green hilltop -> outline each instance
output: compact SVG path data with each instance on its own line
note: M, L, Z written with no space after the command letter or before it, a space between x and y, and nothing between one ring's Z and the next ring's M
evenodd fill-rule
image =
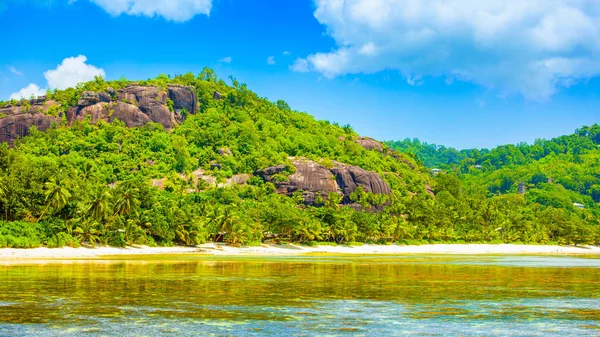
M411 143L386 145L360 136L350 127L317 120L305 113L292 110L285 101L269 102L232 78L230 86L208 69L197 75L162 76L144 81L106 81L100 78L71 89L51 91L44 98L0 103L0 123L6 140L0 147L0 247L71 246L102 244L194 245L210 241L224 241L233 244L250 245L268 241L313 244L317 242L350 243L354 242L415 244L437 242L599 243L600 239L599 208L596 203L598 151L593 136L577 134L576 138L591 140L567 145L571 151L553 150L552 144L532 145L531 154L543 149L543 155L518 156L509 164L498 164L494 150L480 151L477 158L466 154L443 168L447 172L433 176L420 158L420 150L410 149ZM524 196L516 190L520 181L528 184ZM572 206L575 202L585 205L583 209Z

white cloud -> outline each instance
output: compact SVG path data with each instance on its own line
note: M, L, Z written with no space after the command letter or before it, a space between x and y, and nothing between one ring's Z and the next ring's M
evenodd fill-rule
M46 90L45 89L41 89L38 85L32 83L27 86L19 91L12 94L11 93L10 99L21 100L19 99L26 98L42 96L46 94Z
M89 0L96 4L112 15L117 16L122 14L131 15L153 17L160 16L168 20L179 22L185 22L197 15L210 15L212 7L212 0Z
M362 55L371 56L376 54L377 50L377 49L374 43L373 42L369 42L365 44L359 49L359 53Z
M54 69L44 72L44 77L46 78L49 89L64 89L75 86L80 83L93 80L95 76L105 77L105 73L103 69L98 68L92 65L86 64L87 58L83 55L66 58ZM31 83L26 87L15 93L10 96L11 99L28 98L32 96L40 96L45 95L47 89L41 89L37 84Z
M65 58L59 66L55 69L46 71L44 75L48 83L48 87L51 89L64 89L75 86L80 83L89 81L94 79L95 76L105 77L105 73L103 69L98 68L92 65L86 64L87 57L83 55L80 55L76 57Z
M218 62L225 63L231 63L232 61L232 57L228 56L229 57L225 57L219 60Z
M274 65L276 64L275 59L275 57L273 56L269 56L267 59L267 63L270 65Z
M15 75L22 76L23 74L23 72L19 71L14 67L13 66L9 66L8 68L11 73Z
M563 87L600 75L600 0L523 0L517 1L495 0L316 0L315 18L326 27L326 31L336 42L338 48L329 52L318 52L296 61L292 70L316 71L329 78L350 73L373 73L388 69L398 70L406 77L408 82L421 83L423 78L437 76L447 79L472 82L498 91L501 95L519 93L530 99L547 99Z
M412 86L419 86L423 84L424 82L423 78L419 75L413 76L415 75L408 75L410 76L406 76L407 80L407 83Z
M310 70L308 61L304 59L298 59L289 67L292 71L299 72L309 72Z
M285 51L281 54L286 55L291 55L291 52L287 51Z

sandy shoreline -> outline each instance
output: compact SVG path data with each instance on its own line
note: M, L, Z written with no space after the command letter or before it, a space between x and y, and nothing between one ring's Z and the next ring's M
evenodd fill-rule
M226 256L275 256L317 254L347 254L366 255L389 254L399 255L406 254L446 254L469 255L593 255L600 256L600 247L524 245L504 244L495 245L487 244L439 244L412 246L390 245L336 246L316 246L312 247L295 245L263 245L255 247L234 247L226 245L209 243L196 247L134 247L120 248L108 247L86 248L48 248L16 249L6 248L0 249L0 261L47 259L95 259L113 256L187 255Z

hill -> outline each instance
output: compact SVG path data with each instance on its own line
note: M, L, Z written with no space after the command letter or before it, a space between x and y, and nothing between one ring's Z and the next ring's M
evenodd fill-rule
M45 97L0 103L0 213L5 221L0 222L0 246L20 247L78 245L82 243L171 245L176 244L192 245L208 241L225 241L235 244L257 244L266 240L309 243L317 241L342 242L498 242L593 243L600 239L597 208L577 209L565 204L548 205L540 198L510 194L494 194L472 187L476 180L462 181L453 175L432 176L413 156L402 153L371 139L361 137L348 126L317 120L305 113L292 110L284 101L271 102L257 95L233 78L231 86L217 78L209 68L197 75L163 76L144 81L105 81L101 77L73 88L48 92Z
M600 162L600 125L580 127L574 134L562 136L549 140L538 139L532 144L522 143L515 145L506 145L491 149L472 149L459 151L455 149L422 142L416 139L385 143L391 148L411 154L420 162L431 168L439 168L446 174L456 177L467 193L480 193L488 197L517 195L521 185L526 203L548 209L584 208L592 214L585 219L595 224L600 205L600 175L598 169Z

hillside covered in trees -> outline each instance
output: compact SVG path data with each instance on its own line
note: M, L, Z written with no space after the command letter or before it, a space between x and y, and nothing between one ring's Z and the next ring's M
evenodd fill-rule
M164 76L144 81L106 81L101 78L69 89L48 92L45 98L0 102L0 247L75 246L82 244L105 244L194 245L209 241L223 241L235 244L258 244L265 241L311 243L320 242L344 243L359 242L390 243L459 242L592 243L600 242L600 210L594 201L598 177L597 127L585 129L561 145L535 144L528 153L509 158L490 151L454 152L447 174L432 176L423 164L443 163L437 148L421 162L419 149L431 146L410 141L385 145L371 139L361 137L350 127L315 119L306 113L292 110L284 101L269 102L232 78L230 86L208 69L197 75ZM515 187L524 180L530 187L525 195L518 195ZM583 210L573 206L573 201L587 205Z
M491 149L478 149L458 150L421 142L417 139L392 142L386 142L387 146L411 155L431 169L438 168L444 173L457 178L467 191L481 190L488 197L518 193L519 185L525 188L525 198L527 202L558 209L567 209L575 206L587 208L593 211L599 209L600 197L600 125L580 127L575 133L548 140L539 139L532 144L522 143L515 145L506 145Z

